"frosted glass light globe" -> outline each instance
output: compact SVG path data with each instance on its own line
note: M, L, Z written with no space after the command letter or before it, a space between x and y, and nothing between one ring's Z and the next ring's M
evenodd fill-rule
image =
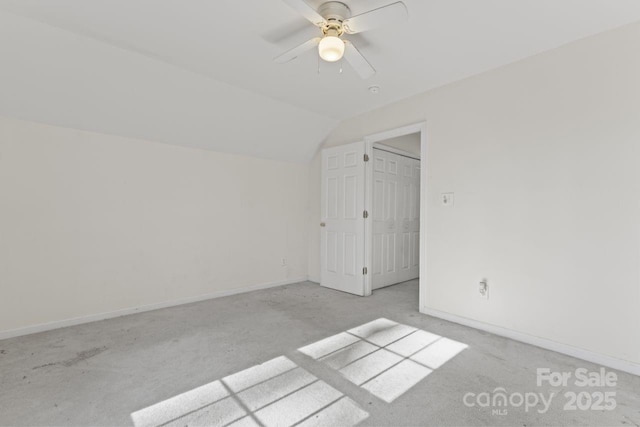
M335 62L339 60L343 57L345 49L345 45L343 41L338 37L334 36L326 36L320 41L319 46L319 54L322 59L328 62Z

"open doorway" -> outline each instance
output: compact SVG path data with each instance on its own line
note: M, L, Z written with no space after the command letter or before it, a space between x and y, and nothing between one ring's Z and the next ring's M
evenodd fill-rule
M373 143L371 159L372 193L370 218L371 218L372 247L371 274L372 290L419 278L420 186L420 133L413 133Z
M370 160L365 179L366 183L365 205L371 214L372 220L365 223L365 262L371 266L371 273L365 276L365 290L369 291L419 278L424 264L425 223L422 206L425 192L426 172L426 123L421 123L365 137L365 148Z
M375 289L417 278L425 266L425 226L424 203L426 175L426 145L425 122L365 137L364 141L325 149L322 154L321 215L321 285L327 287L367 297Z

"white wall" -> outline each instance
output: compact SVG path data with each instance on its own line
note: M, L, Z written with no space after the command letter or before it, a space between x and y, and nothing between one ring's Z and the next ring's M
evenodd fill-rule
M318 152L309 164L308 188L309 202L309 220L308 231L309 239L308 262L308 279L313 282L320 283L320 248L321 244L320 233L321 212L320 187L321 161L321 151Z
M327 146L360 140L367 135L426 120L428 125L428 151L427 212L427 270L421 281L421 309L435 309L628 361L640 363L640 152L640 23L590 38L374 111L342 123L329 137ZM489 280L490 298L487 303L478 297L477 284L483 277ZM443 208L437 201L442 192L455 192L455 208ZM319 178L311 175L318 196Z
M307 166L206 151L0 118L0 332L61 320L234 290L267 283L304 279L307 274L308 221ZM281 267L281 258L287 258L287 267Z

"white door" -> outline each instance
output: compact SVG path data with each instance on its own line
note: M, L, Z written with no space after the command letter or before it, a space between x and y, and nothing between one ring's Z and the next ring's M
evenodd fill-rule
M365 296L364 279L364 236L365 230L364 217L365 180L364 141L352 144L326 149L322 151L321 216L321 285L330 288L358 295Z
M373 240L372 288L375 289L418 278L419 274L420 194L420 161L415 159L380 150L373 149Z

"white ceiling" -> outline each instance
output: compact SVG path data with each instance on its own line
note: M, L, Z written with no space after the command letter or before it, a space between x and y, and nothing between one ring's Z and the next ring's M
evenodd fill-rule
M379 73L364 82L345 64L341 75L337 65L321 64L321 73L317 74L317 56L311 52L284 66L270 61L281 52L317 35L316 29L280 0L0 0L0 26L0 52L3 64L0 71L0 113L45 122L184 145L296 161L308 160L338 121L427 90L545 51L584 37L640 20L640 0L405 0L411 17L407 25L380 29L352 38ZM391 2L391 0L345 0L356 14ZM373 95L366 89L371 85L381 86L381 94ZM310 5L318 6L324 0L309 0Z

